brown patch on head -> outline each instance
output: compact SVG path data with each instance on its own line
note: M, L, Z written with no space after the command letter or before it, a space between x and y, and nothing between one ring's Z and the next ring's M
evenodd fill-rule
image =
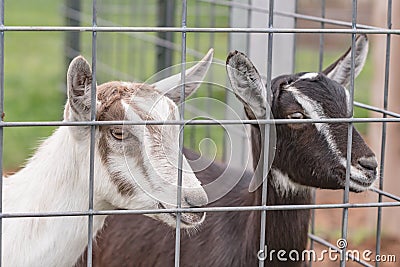
M131 100L136 96L143 97L149 97L154 98L159 97L159 93L152 86L144 84L113 82L109 82L99 86L97 90L97 99L101 104L97 110L97 120L102 121L121 121L126 119L124 108L120 100L122 100L130 104L135 111L144 120L149 120L150 118L137 108ZM110 165L108 155L113 152L108 139L110 136L109 132L112 127L119 127L117 126L100 126L99 128L101 135L99 141L99 151L102 162L106 166ZM128 182L123 176L122 172L118 171L111 171L109 168L108 171L112 181L117 187L118 192L122 195L127 196L132 196L134 193L134 188L133 184ZM130 150L125 152L132 156L136 160L137 164L141 168L144 175L147 175L147 171L144 165L142 151L139 144L135 146L135 151ZM140 142L136 138L135 142Z
M97 90L97 99L101 104L97 111L97 120L124 120L125 118L124 110L120 101L123 100L127 103L131 104L135 104L130 101L136 96L141 97L156 97L160 94L154 88L154 87L146 84L113 82L111 82L100 85Z
M124 196L133 196L135 190L133 185L127 181L126 180L121 172L112 172L114 173L110 173L110 175L114 184L117 186L117 189L120 194Z
M167 103L169 104L169 114L168 119L173 120L177 120L176 116L175 115L175 110L176 106L171 103Z

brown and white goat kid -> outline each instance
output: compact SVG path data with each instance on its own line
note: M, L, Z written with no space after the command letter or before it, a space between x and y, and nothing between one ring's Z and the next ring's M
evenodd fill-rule
M94 177L94 209L159 209L175 207L176 203L179 146L178 145L179 125L103 125L95 127ZM91 126L61 126L39 148L23 169L11 176L4 178L3 212L7 213L66 212L87 210L89 198L89 158ZM3 219L2 228L2 265L15 267L32 266L72 266L83 252L87 244L88 224L88 216L74 216L76 217L24 218ZM172 120L179 119L178 107L171 99L179 100L180 88L180 74L161 80L153 85L123 82L110 82L97 86L96 107L96 120L101 121L117 121ZM83 57L79 56L72 61L69 67L67 76L68 100L65 106L64 122L90 121L91 103L92 73L90 65ZM183 160L182 207L204 206L208 201L207 196L184 156ZM204 59L186 72L186 95L192 93L204 78L212 59L213 53L211 49ZM195 227L204 221L205 213L187 213L180 216L183 228ZM174 228L176 219L171 213L148 215ZM94 216L93 234L102 228L106 216ZM161 141L170 144L162 147L165 151L161 151ZM168 97L164 95L164 91L168 91Z
M268 179L267 205L312 204L311 192L313 188L344 189L346 167L345 163L348 125L344 123L293 124L276 125L276 153ZM351 56L350 50L322 73L303 73L281 76L272 80L272 91L267 92L256 69L246 56L238 52L231 53L227 60L227 70L234 92L243 103L249 119L263 118L266 113L266 93L273 95L272 102L273 117L278 119L325 118L343 118L349 115L347 86L349 81ZM181 241L180 266L258 266L258 258L260 231L260 213L256 211L249 212L210 212L197 235L183 235ZM99 233L97 245L94 250L94 266L114 267L121 266L174 266L174 236L170 230L143 216L132 215L108 216L105 229ZM310 218L310 210L279 210L267 212L266 244L268 251L278 251L282 249L288 253L293 249L299 256L306 247L308 227ZM352 158L350 189L357 192L367 190L372 184L376 177L377 162L373 153L355 129L353 129ZM248 190L253 174L246 171L235 187L224 197L208 205L211 206L242 206L261 205L261 186L250 194ZM223 165L215 163L195 174L203 184L208 184L223 175L227 178L236 179L242 172L229 169ZM367 37L362 35L357 38L355 50L356 75L360 72L364 64L368 49ZM259 125L252 125L252 152L255 169L259 161L262 141ZM266 254L266 266L301 266L301 260L278 261L276 257L271 258ZM199 158L194 152L186 150L185 155L189 160ZM81 261L79 266L86 266Z

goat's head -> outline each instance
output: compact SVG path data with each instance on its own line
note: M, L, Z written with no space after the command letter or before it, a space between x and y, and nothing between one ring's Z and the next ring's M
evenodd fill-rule
M160 81L152 85L127 82L109 82L97 86L96 107L96 120L101 121L125 121L142 123L142 125L108 125L96 126L95 131L96 138L95 163L95 197L117 208L128 209L175 208L177 201L177 187L180 125L157 125L145 124L145 121L179 120L178 103L181 89L180 82L180 73ZM68 99L64 113L64 121L90 121L91 99L92 74L90 66L84 58L80 56L71 61L67 75ZM208 203L207 195L183 155L182 172L182 192L181 203L182 207L189 207L202 206ZM188 95L196 89L205 75L212 60L213 53L211 49L203 60L186 72L186 81L185 94ZM75 141L82 147L81 151L88 153L88 147L90 136L90 126L70 127L70 132ZM205 213L183 213L181 219L183 227L191 227L199 224L205 219ZM162 221L175 227L175 218L174 214L158 213L149 216Z
M239 52L232 52L227 58L227 71L234 91L237 96L244 104L247 117L251 119L257 119L266 117L266 94L270 94L272 98L271 115L276 119L298 119L309 118L313 119L328 118L347 118L352 113L348 110L349 102L349 93L345 87L349 84L351 71L351 50L348 50L342 57L321 73L302 73L279 76L271 81L271 91L267 92L256 69L247 57ZM327 123L301 124L276 124L276 151L274 160L272 164L272 172L278 173L281 179L286 179L285 183L290 183L290 187L300 184L319 188L334 189L344 188L345 183L348 127L348 123ZM368 189L376 179L377 163L375 156L355 128L352 127L352 139L350 181L350 190L359 192ZM361 35L356 39L355 64L355 75L359 74L364 64L368 49L368 41L366 35Z

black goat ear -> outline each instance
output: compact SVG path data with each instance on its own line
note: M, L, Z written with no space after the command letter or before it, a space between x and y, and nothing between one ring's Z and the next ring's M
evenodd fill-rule
M229 53L226 63L226 69L233 91L238 99L244 104L246 114L249 119L265 119L267 112L270 112L270 108L267 103L267 94L271 94L272 99L272 92L267 90L257 70L250 60L246 55L237 51ZM254 192L262 184L265 179L263 176L263 169L269 169L272 163L273 156L275 146L273 145L276 140L270 137L275 136L274 131L270 134L269 142L270 146L268 166L263 166L263 164L258 164L255 170L255 173L249 185L249 192ZM264 127L260 127L261 144L256 144L261 147L260 151L264 151L264 146L265 134ZM264 156L262 152L259 163L264 163ZM269 130L275 131L274 126ZM256 142L253 139L252 142Z
M245 108L247 117L250 119L260 119L265 118L267 106L266 94L267 94L266 88L256 68L255 67L246 55L238 51L230 52L227 58L226 65L227 74L231 84L233 91L238 99L243 103Z
M341 57L323 71L324 74L329 78L337 82L346 87L350 84L351 68L351 46ZM355 76L356 78L364 66L367 57L369 45L367 36L364 34L362 34L357 36L354 49L355 49Z

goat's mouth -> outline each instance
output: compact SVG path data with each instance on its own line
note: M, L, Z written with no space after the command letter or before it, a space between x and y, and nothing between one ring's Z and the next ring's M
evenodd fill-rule
M188 213L184 212L186 213L181 213L180 220L183 225L189 227L193 227L199 225L204 221L206 214L205 212L194 212ZM177 218L176 213L165 213L165 215L169 216L175 221ZM158 204L158 208L161 209L167 209L163 204L159 202Z
M376 175L370 175L366 174L361 176L352 174L350 176L349 187L350 191L358 193L361 192L365 191L369 189L373 186L373 184L376 179ZM342 179L342 186L345 187L345 179L346 178Z
M372 187L373 183L376 180L374 179L359 179L359 177L350 177L350 182L349 187L350 191L358 193L358 192L362 192L367 190ZM344 184L342 185L345 185L345 181Z
M359 168L352 166L351 168L349 180L349 190L356 193L365 191L371 188L377 177L377 170L367 170ZM340 188L343 189L345 188L346 180L346 168L338 168L333 171L335 179L337 179Z

